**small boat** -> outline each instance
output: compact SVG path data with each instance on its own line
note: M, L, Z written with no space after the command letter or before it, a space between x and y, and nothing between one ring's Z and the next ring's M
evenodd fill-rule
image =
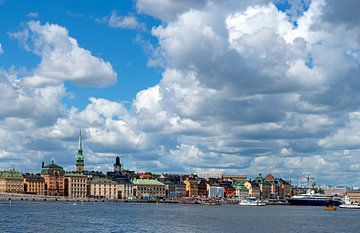
M355 209L360 209L360 205L358 204L353 204L348 197L349 196L345 196L344 203L345 204L342 204L338 207L342 208Z
M241 200L239 203L240 206L265 206L265 203L261 202L263 201L257 200L256 201L256 197L248 197L244 200Z
M328 206L324 207L324 210L331 211L338 209L335 207L337 206L331 205L326 205Z

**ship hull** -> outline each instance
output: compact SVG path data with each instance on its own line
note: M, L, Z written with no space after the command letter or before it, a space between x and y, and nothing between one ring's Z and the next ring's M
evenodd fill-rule
M322 200L304 199L290 199L292 198L288 199L288 202L293 205L313 206L326 206L330 204L334 205L335 206L339 206L341 204L340 201L334 200L333 201L327 200Z

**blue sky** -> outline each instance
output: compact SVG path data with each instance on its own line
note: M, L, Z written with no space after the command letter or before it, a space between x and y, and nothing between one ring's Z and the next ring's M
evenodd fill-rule
M312 174L320 183L360 185L360 139L358 135L360 128L359 96L360 36L358 1L302 0L247 0L241 1L185 0L81 1L18 1L2 0L0 6L0 138L0 171L14 167L22 171L38 172L41 161L49 162L54 159L68 170L73 170L79 127L83 127L85 162L88 170L111 170L115 155L120 155L126 167L140 171L224 174L244 174L250 176L271 171L274 175L295 180L305 174Z
M107 4L100 4L96 1L87 2L81 1L75 4L71 1L29 2L5 1L0 9L1 15L5 20L1 20L0 25L2 30L1 39L3 49L7 51L1 56L1 62L4 68L9 68L15 65L18 67L24 67L28 69L34 68L39 61L39 57L26 51L19 45L17 41L10 38L6 32L15 32L21 30L26 22L32 20L39 21L42 23L53 23L58 24L68 29L70 36L74 37L81 46L89 50L96 56L100 56L105 60L110 61L117 74L118 79L116 84L106 89L79 87L69 82L65 84L68 91L75 94L76 98L72 99L64 99L64 103L82 108L84 108L88 102L88 98L92 96L101 97L121 101L132 101L138 91L154 85L159 82L161 70L147 67L147 57L141 44L135 40L139 37L150 42L153 40L150 35L151 26L161 23L159 21L151 17L140 15L139 19L147 24L147 28L143 30L138 30L111 28L104 22L96 22L102 20L102 18L110 15L114 10L120 15L128 16L136 14L136 7L134 1L128 1L108 1ZM35 13L39 16L31 16L31 13ZM16 64L12 63L16 59Z

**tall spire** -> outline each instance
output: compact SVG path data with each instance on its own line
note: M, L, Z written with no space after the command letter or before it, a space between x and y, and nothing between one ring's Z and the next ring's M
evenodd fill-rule
M82 132L80 127L79 134L79 138L78 145L79 143L78 148L78 152L80 152L81 151L82 153Z
M77 153L75 159L76 157L76 171L78 172L82 172L84 168L84 158L82 148L82 138L81 127L79 133L78 149Z

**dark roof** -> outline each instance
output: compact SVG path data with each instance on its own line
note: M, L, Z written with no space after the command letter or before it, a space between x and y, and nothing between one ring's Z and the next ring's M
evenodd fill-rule
M62 167L58 165L53 162L52 163L44 167L45 168L51 168L64 169Z
M28 174L30 175L25 175L26 180L29 181L37 181L41 182L44 181L44 178L39 175L38 175Z
M41 173L43 175L53 175L55 171L59 171L61 175L64 175L65 173L62 167L54 163L54 161L52 161L52 163L48 165L43 167Z

